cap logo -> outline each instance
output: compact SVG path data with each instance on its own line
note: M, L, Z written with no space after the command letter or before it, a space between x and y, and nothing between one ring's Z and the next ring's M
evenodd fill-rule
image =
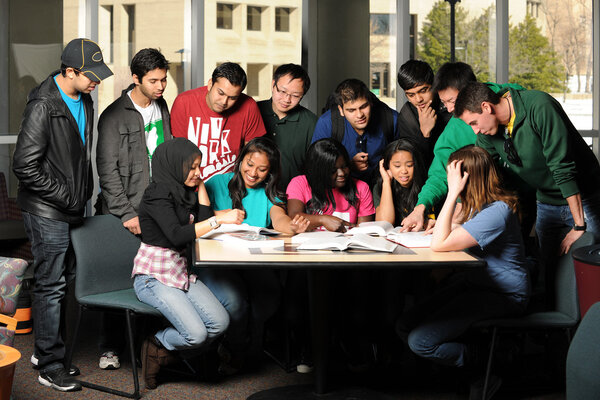
M92 55L92 60L96 62L102 62L102 53L99 51Z

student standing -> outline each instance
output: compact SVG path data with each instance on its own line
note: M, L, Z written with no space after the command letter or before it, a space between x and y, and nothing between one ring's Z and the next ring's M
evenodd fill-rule
M31 360L40 370L38 381L43 385L62 391L80 390L81 386L65 369L63 363L65 347L60 331L61 317L61 303L65 295L66 284L74 278L72 251L69 252L71 227L82 222L86 205L93 192L92 160L93 104L90 94L102 80L113 74L105 64L99 46L91 40L80 38L69 42L62 53L60 70L54 72L29 94L14 154L13 172L19 180L17 202L23 212L23 218L34 258L33 315L35 338L34 353Z
M139 51L131 61L132 84L122 92L121 96L105 109L98 120L98 143L96 153L96 160L101 191L96 205L98 213L115 215L131 233L137 235L141 234L138 212L139 205L144 192L150 181L151 171L151 160L157 146L171 138L169 110L163 94L167 84L167 74L169 63L158 49L147 48ZM101 331L99 368L104 369L116 369L120 367L119 352L123 344L123 336L109 327L124 323L123 318L105 312Z

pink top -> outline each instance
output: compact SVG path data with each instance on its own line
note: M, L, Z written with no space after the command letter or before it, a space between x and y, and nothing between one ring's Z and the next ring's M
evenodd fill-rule
M324 215L334 215L350 223L356 224L358 217L367 216L375 214L375 210L373 203L372 195L367 184L363 181L354 179L357 189L358 205L358 209L351 207L340 191L334 188L333 194L336 205L335 211L330 205L323 212ZM304 174L293 178L288 185L286 193L289 199L294 199L302 201L305 205L312 199L312 191Z
M134 267L132 273L132 278L136 275L149 275L165 285L187 291L189 287L189 283L195 283L197 278L194 274L187 274L186 260L177 252L171 249L149 245L142 242L134 261Z

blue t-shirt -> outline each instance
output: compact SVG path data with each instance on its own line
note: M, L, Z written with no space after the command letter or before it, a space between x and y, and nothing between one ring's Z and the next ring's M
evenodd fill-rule
M388 143L387 142L383 130L379 124L376 132L365 131L363 135L366 139L366 151L369 155L368 170L360 172L352 171L352 176L360 180L363 180L371 185L373 178L379 176L378 171L378 165L384 150ZM331 110L327 110L318 120L312 138L312 143L320 139L332 137L332 133ZM342 143L348 152L351 160L361 150L357 148L357 141L359 135L348 121L344 118L345 126L345 131ZM394 134L394 139L397 139L396 134L397 112L393 110Z
M57 74L54 79L62 98L68 107L77 124L82 141L85 145L85 129L86 121L85 112L81 98L81 93L78 94L78 98L76 100L72 98L65 94L56 81Z
M243 222L253 226L262 227L271 227L270 209L275 205L267 198L264 185L262 185L257 188L246 188L247 194L242 200L242 204L246 212L246 217ZM212 208L218 210L232 209L232 201L229 194L228 184L234 175L233 173L227 173L225 174L215 175L205 182L206 189L210 199Z
M470 249L472 253L484 259L487 263L487 267L482 270L469 271L467 275L469 281L475 285L489 288L497 292L510 295L518 301L523 302L527 300L530 294L530 287L529 276L525 261L525 255L519 221L517 216L505 202L497 201L487 205L471 219L461 226L477 241L478 245Z

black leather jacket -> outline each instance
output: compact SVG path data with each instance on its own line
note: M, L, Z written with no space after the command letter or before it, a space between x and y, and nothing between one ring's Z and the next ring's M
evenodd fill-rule
M96 152L96 162L101 190L96 207L96 212L104 214L112 214L118 217L124 222L138 215L138 208L145 190L150 181L150 172L143 117L137 110L127 93L134 88L134 84L123 90L121 96L105 109L100 116L98 122L98 142ZM165 141L171 139L170 118L167 104L163 97L156 100L161 112L164 137Z
M61 95L53 78L60 71L56 71L30 92L27 101L13 159L13 172L19 180L17 203L24 210L32 214L71 223L76 223L82 220L86 204L93 192L93 180L91 160L93 121L93 103L90 94L81 94L86 118L85 145L82 141L76 122Z

